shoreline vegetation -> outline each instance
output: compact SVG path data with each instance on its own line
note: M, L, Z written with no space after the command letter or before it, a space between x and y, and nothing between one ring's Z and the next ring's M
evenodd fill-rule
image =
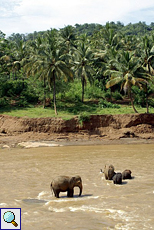
M18 142L35 141L46 141L64 143L89 143L100 142L107 143L109 140L121 142L127 139L152 141L154 137L154 123L153 125L154 115L154 22L148 26L143 22L132 24L125 26L120 22L107 22L106 25L90 24L67 26L58 30L52 29L45 31L35 32L31 34L13 34L6 39L4 32L0 31L0 124L0 145L17 146Z

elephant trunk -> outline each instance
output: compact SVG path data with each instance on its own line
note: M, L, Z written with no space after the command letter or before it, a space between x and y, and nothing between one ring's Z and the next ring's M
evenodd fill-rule
M81 196L83 187L82 188L82 184L78 186L80 190L79 195L80 196Z

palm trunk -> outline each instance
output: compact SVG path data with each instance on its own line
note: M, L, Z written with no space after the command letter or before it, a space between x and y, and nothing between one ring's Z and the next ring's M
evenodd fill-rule
M129 91L129 95L131 102L131 104L135 113L139 113L138 112L135 107L134 104L132 96L131 89Z
M45 108L45 102L46 98L45 89L45 78L42 80L44 80L43 83L44 94L43 99L43 108Z
M145 91L146 95L146 105L147 113L149 113L149 109L148 96L147 83L146 85L146 93ZM150 63L148 61L148 70L149 74L151 74L150 67Z
M82 75L82 102L84 102L84 77Z
M147 83L146 85L146 93L145 91L146 95L146 105L147 113L149 113L149 108L148 98L148 94L147 90L148 92L147 87Z
M54 105L55 115L58 115L56 105L56 89L55 78L55 74L53 71L53 97Z

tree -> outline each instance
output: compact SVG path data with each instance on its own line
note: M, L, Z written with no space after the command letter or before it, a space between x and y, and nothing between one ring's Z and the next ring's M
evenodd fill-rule
M92 76L94 73L94 71L92 67L91 68L91 64L93 60L93 53L92 51L86 43L85 41L80 41L82 42L79 42L78 46L74 55L74 63L75 67L74 67L76 75L80 78L81 78L82 90L82 103L84 100L84 95L85 87L87 80L91 83L93 82L93 78Z
M141 49L141 54L142 62L143 62L142 64L145 71L149 74L150 78L151 79L154 74L153 63L154 65L154 48L153 44L154 40L154 36L153 35L150 40L150 37L146 36L145 35L142 39L142 42L140 43ZM148 98L150 95L148 92L148 84L145 84L145 89L146 99L146 103L147 113L149 113L149 109Z
M147 83L146 77L147 79L148 77L146 74L142 75L142 71L140 74L141 65L141 61L138 58L134 56L134 52L124 51L123 52L122 51L116 61L115 58L108 63L110 64L104 74L110 76L110 80L107 82L106 87L107 88L109 88L119 83L121 83L121 88L125 91L123 92L128 93L129 98L130 98L133 109L136 114L137 112L137 111L134 105L132 93L132 87L133 85L137 85L138 87L142 88L142 85ZM139 77L138 78L139 72L141 77ZM112 65L112 69L110 68ZM114 66L114 70L113 68Z
M74 28L73 27L69 25L69 26L64 27L60 32L60 34L66 47L67 47L67 51L69 54L71 47L75 47L75 46L74 42L76 41L76 37Z
M62 47L58 47L56 37L57 33L53 30L49 31L48 31L44 40L42 40L42 44L39 46L39 50L37 52L35 51L30 59L30 63L25 66L25 70L26 69L28 74L36 75L37 74L39 75L41 79L43 79L47 81L51 92L52 88L53 90L53 99L54 105L55 115L57 115L56 100L56 78L60 79L62 76L66 80L69 78L73 78L73 73L67 64L67 58L68 54L63 53L63 49L59 49Z

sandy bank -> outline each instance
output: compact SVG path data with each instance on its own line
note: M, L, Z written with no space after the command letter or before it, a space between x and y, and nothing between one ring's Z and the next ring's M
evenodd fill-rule
M18 143L25 142L29 142L33 145L43 146L43 144L38 143L47 143L44 146L57 144L60 145L79 145L102 144L112 144L149 143L154 143L154 114L125 114L123 115L93 115L88 118L85 122L80 123L77 117L74 117L73 119L66 121L60 118L23 118L13 117L5 115L0 115L0 145L1 147L5 145L13 147L18 145Z

